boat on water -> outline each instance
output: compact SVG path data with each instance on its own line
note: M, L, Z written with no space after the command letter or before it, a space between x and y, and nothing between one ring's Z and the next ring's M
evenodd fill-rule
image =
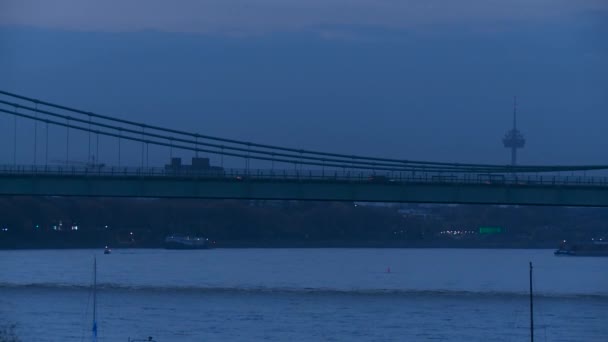
M165 249L207 249L211 248L211 243L208 238L199 237L193 236L187 236L183 235L173 234L165 238L164 245Z
M598 239L593 239L589 242L575 243L570 243L565 240L561 243L559 248L554 252L555 255L560 256L608 256L608 241L602 237Z
M107 246L105 246L104 250L104 254L111 254L111 249Z

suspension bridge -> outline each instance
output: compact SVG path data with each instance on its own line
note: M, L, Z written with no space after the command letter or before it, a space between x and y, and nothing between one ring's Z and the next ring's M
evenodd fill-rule
M1 148L13 157L0 166L0 195L57 196L177 197L184 198L362 201L397 202L505 204L579 206L608 206L608 178L599 174L608 169L608 165L501 165L420 161L309 150L230 139L152 125L74 108L0 90L0 114L4 114L4 132L12 131L12 141ZM191 164L183 164L178 155L191 157ZM159 165L158 160L168 160L167 165Z

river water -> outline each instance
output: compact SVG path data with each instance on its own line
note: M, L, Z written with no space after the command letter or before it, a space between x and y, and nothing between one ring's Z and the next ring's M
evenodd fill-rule
M48 250L0 251L0 322L17 324L16 332L23 341L91 341L93 258L97 259L97 314L99 341L126 341L130 338L153 338L158 341L529 341L528 262L534 263L535 311L536 341L608 341L608 258L554 257L551 250L417 249L223 249L192 251L175 251L155 249L123 249L104 256L99 250Z

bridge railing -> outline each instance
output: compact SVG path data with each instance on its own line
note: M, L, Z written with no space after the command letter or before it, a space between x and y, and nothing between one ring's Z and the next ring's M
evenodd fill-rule
M417 183L502 185L500 184L516 185L584 186L603 186L608 187L608 177L579 175L539 174L484 174L462 173L412 172L365 172L349 170L249 169L226 169L216 168L192 170L185 169L126 167L96 167L41 165L0 165L0 175L61 176L110 177L166 177L181 178L214 179L220 178L240 181L260 179L281 181L294 180L360 182L384 184Z

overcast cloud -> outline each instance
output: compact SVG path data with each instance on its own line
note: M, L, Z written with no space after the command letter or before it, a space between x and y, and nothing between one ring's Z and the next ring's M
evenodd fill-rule
M244 0L227 1L223 0L185 0L177 1L155 0L140 1L134 0L109 0L101 1L79 0L1 0L0 5L0 23L7 25L17 25L47 28L56 28L78 30L113 31L154 30L176 32L235 34L257 34L267 32L303 30L326 30L333 27L350 26L369 26L396 29L410 29L423 30L429 26L466 25L482 30L492 30L495 26L524 21L557 21L589 11L608 9L608 2L603 0L468 0L464 1L438 0L261 0L254 1Z

